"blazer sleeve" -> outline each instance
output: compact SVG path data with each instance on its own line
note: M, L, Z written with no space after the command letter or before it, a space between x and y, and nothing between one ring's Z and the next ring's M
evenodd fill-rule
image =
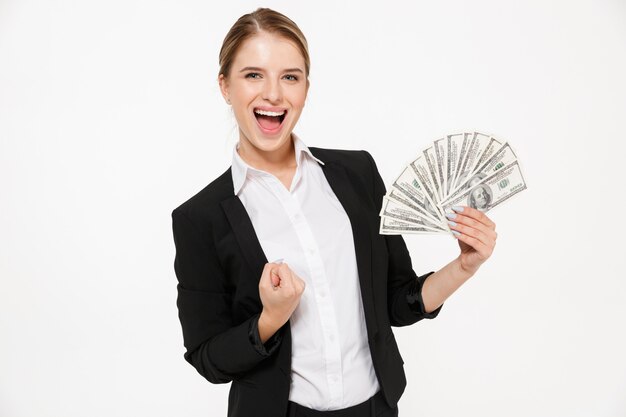
M421 294L424 282L434 271L419 276L413 271L410 255L402 235L380 235L385 239L389 257L388 270L388 313L392 326L404 326L412 324L422 319L432 319L438 315L443 305L430 313L426 312ZM370 163L373 177L373 194L377 212L381 211L383 197L386 193L385 186L374 160L369 152L364 151Z
M226 278L218 260L215 246L212 241L210 231L200 230L183 211L177 209L172 212L172 225L176 251L174 267L178 281L177 288L177 304L186 350L184 357L202 376L212 383L226 383L243 376L276 350L281 337L278 332L264 346L254 343L258 338L257 322L258 314L241 323L233 323L233 315L231 309L232 296L226 284Z

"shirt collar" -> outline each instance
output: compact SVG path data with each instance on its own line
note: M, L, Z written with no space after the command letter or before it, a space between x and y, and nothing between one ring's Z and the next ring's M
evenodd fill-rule
M237 195L243 186L247 176L248 172L258 174L268 174L267 172L255 168L247 164L238 153L237 150L239 146L239 141L233 146L233 154L231 170L233 182L234 195ZM324 162L314 156L304 142L294 133L292 133L293 140L297 165L299 166L303 154L307 154L311 158L324 166Z

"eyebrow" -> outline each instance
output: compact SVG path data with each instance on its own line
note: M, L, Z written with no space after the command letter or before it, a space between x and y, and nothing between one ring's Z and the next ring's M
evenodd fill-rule
M251 71L263 71L263 69L258 67L251 67L247 66L249 67L244 67L244 68L240 70L240 72ZM303 71L299 68L295 67L297 68L289 68L284 70L284 72L298 72L303 73Z

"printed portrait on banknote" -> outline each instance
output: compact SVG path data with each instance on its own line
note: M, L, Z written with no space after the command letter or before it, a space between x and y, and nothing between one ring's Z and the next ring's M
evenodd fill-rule
M472 207L481 211L485 211L489 209L491 204L493 200L493 193L489 186L482 184L477 186L469 193L468 200L468 206Z

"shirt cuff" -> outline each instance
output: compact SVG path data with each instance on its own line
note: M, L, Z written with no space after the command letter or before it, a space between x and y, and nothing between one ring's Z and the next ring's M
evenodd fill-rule
M411 310L422 318L431 319L437 317L440 311L443 306L443 304L433 311L429 313L426 313L424 303L421 295L423 284L428 277L434 273L434 271L432 271L422 276L418 276L414 286L409 288L409 290L406 296L407 301Z
M271 337L267 340L265 344L261 341L258 328L258 322L259 316L250 321L249 332L248 331L249 338L251 343L259 354L263 356L269 356L276 351L280 343L281 339L280 331L278 331Z

